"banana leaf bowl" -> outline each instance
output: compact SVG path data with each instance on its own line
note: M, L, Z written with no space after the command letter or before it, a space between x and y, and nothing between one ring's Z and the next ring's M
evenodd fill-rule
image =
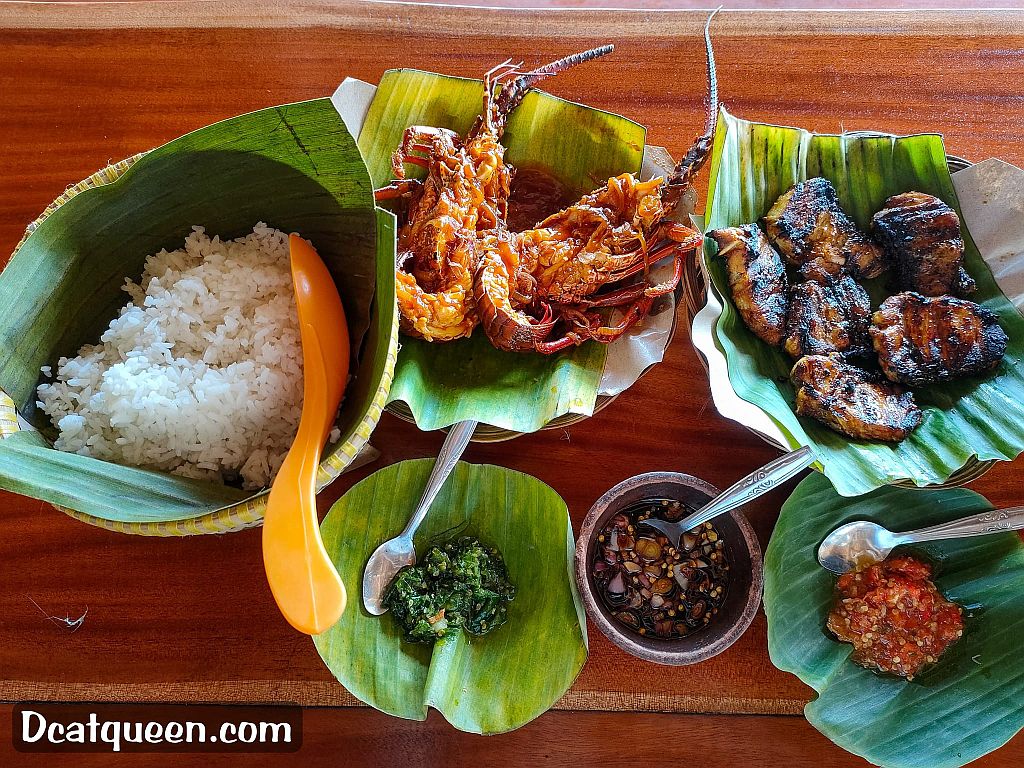
M768 644L771 661L779 669L795 674L818 694L803 710L808 722L837 745L883 768L958 768L1001 746L1024 726L1024 663L1019 643L1024 626L1024 542L1013 532L928 543L911 551L932 564L936 586L949 599L964 607L964 635L931 666L910 681L861 668L849 659L853 646L831 639L825 626L837 578L818 564L816 553L823 538L839 525L856 520L872 520L897 532L937 524L992 509L984 497L965 489L910 489L887 486L855 498L841 497L825 477L813 473L799 484L783 507L765 555L764 605L768 623Z
M479 329L466 339L440 344L402 336L394 384L389 397L388 410L424 430L443 429L463 420L479 421L475 441L500 441L545 428L566 427L598 412L660 360L673 335L677 295L656 303L649 320L609 346L592 342L552 356L498 351ZM613 176L626 172L657 175L672 163L663 149L645 146L646 129L631 120L534 90L512 114L502 140L506 161L521 170L541 171L555 178L573 201ZM387 185L393 177L391 158L407 126L418 125L446 128L464 135L481 111L484 82L410 69L386 71L377 86L347 79L333 97L357 138L375 187ZM679 210L684 218L693 208L689 197ZM422 169L409 166L409 176L422 175Z
M686 277L686 305L694 318L691 336L709 370L715 402L721 413L743 424L784 450L810 444L819 460L818 467L843 496L855 496L885 485L912 487L954 487L978 478L997 460L1013 460L1024 448L1024 319L1004 294L964 224L965 266L979 286L971 298L997 313L1011 341L1003 363L991 374L916 390L924 415L923 425L898 445L850 439L794 412L794 389L788 382L790 362L785 353L758 340L742 322L732 302L723 265L712 257L714 246L710 242ZM959 203L950 173L970 164L946 155L941 136L932 134L900 137L874 133L827 135L742 120L722 110L713 156L706 217L707 230L757 221L794 181L822 175L834 183L842 206L863 230L888 196L913 189L935 195L959 211ZM884 276L865 284L876 305L884 293Z
M356 460L383 411L397 355L397 321L394 303L394 216L375 207L369 177L357 146L329 98L261 110L216 123L107 168L69 189L31 224L0 277L0 487L49 502L77 519L118 532L167 536L226 532L260 524L267 492L251 493L231 486L115 464L53 449L53 427L35 405L40 369L94 341L126 301L121 287L127 277L138 279L148 254L179 247L194 223L227 239L247 233L258 220L285 231L298 231L316 245L338 287L351 331L352 376L336 423L342 438L327 448L317 476L319 488L328 484Z
M431 645L404 642L399 625L390 614L370 615L359 599L352 599L338 623L312 639L323 661L344 687L360 700L388 714L406 719L425 720L431 707L439 711L456 729L490 735L516 729L546 711L569 689L587 659L586 621L573 576L574 538L566 504L553 489L531 476L501 467L459 462L433 502L414 540L420 558L430 545L469 535L500 552L517 594L508 606L507 622L482 637L458 631ZM353 486L331 509L320 526L324 544L345 583L359 585L370 553L401 530L423 490L434 463L430 458L399 462L380 470Z

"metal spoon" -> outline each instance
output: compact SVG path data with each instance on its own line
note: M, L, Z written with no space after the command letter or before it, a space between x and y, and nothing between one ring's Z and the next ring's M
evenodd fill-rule
M815 458L807 446L782 456L748 475L720 494L707 504L679 521L671 522L653 518L641 519L640 524L654 528L664 534L678 549L683 535L706 522L745 504L775 488L801 471L814 462Z
M862 564L883 560L896 547L908 544L947 539L963 538L1024 529L1024 506L1001 509L973 515L926 528L900 533L894 533L880 525L867 521L851 522L837 528L827 536L818 549L818 562L828 570L841 574L850 571Z
M432 503L469 443L478 423L474 421L463 421L455 425L449 432L443 444L419 502L402 533L380 545L370 557L364 571L362 586L363 605L372 615L381 615L387 610L383 602L384 595L393 578L402 567L416 563L416 553L412 538L425 517Z

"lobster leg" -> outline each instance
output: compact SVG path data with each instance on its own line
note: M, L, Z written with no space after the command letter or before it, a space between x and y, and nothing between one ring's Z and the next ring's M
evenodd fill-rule
M418 179L404 179L394 181L390 184L374 191L375 201L381 201L399 198L416 190L422 185L422 181Z
M402 142L392 155L392 166L396 179L405 179L404 164L410 163L427 167L428 161L424 158L415 158L413 151L430 153L433 149L432 142L436 139L444 137L452 141L458 141L458 134L448 129L425 126L411 126L404 131Z
M425 168L429 168L430 160L431 159L417 155L409 154L402 159L403 166L408 164L415 165Z
M686 254L701 247L704 239L703 232L678 224L674 224L667 228L666 234L675 245L674 264L673 276L666 282L648 288L645 292L646 297L655 297L665 295L674 290L680 283L685 263Z
M681 279L685 261L685 251L676 249L673 275L669 280L657 285L651 285L645 282L640 282L617 290L602 294L592 299L584 299L578 304L588 308L615 307L633 302L643 297L652 298L668 294L675 289Z
M577 346L588 340L593 340L603 343L610 343L619 338L644 317L648 314L653 299L649 297L640 297L625 313L622 319L615 326L602 326L600 317L581 313L585 318L592 319L592 323L586 325L578 320L573 321L577 329L568 332L560 338L552 341L537 342L536 347L537 351L546 354L553 354L573 346Z
M665 295L673 291L680 282L685 262L685 254L688 252L678 248L675 255L673 276L669 280L657 285L648 287L643 294L649 297L655 297Z
M619 323L614 326L603 326L594 330L595 340L605 343L609 343L621 337L625 332L648 314L652 301L650 297L645 297L631 306Z
M638 258L628 267L612 272L608 282L615 282L648 269L650 265L656 263L674 252L684 252L692 250L700 246L703 241L703 234L696 230L679 224L672 224L666 228L665 233L668 240L652 250L643 258Z
M578 346L588 339L575 332L570 332L559 339L552 341L538 342L536 345L536 351L547 355L554 354L574 346Z
M458 134L450 129L427 126L418 126L414 125L406 129L403 134L403 138L400 147L402 153L407 154L415 148L424 148L429 151L432 141L436 138L446 137L453 140L458 140Z
M494 87L513 76L518 76L523 65L523 62L514 63L510 57L500 64L487 71L484 76L485 88L488 94L494 95Z

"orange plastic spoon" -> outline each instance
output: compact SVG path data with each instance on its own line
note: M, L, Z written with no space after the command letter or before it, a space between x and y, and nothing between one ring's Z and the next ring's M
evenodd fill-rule
M307 634L318 634L330 628L342 615L347 601L345 588L321 540L316 504L316 478L323 445L331 429L348 376L349 354L349 336L341 301L331 275L314 249L297 234L290 237L291 266L301 334L304 369L304 397L300 422L295 439L271 487L264 519L262 540L265 569L270 587L281 612L293 627Z

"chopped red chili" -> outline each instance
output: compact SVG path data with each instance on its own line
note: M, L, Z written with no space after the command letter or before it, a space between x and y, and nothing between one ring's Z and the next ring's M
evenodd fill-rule
M712 523L705 523L683 535L678 548L663 534L640 523L649 518L676 521L694 510L678 501L652 499L638 502L623 509L606 523L598 538L598 546L591 566L596 592L617 622L642 635L672 640L681 638L708 625L719 612L726 599L729 569L725 544L718 529Z
M840 640L854 644L853 661L867 668L912 679L923 668L935 662L963 633L962 608L946 599L931 582L931 566L907 555L899 555L859 568L840 577L837 584L837 597L828 618L828 627Z

